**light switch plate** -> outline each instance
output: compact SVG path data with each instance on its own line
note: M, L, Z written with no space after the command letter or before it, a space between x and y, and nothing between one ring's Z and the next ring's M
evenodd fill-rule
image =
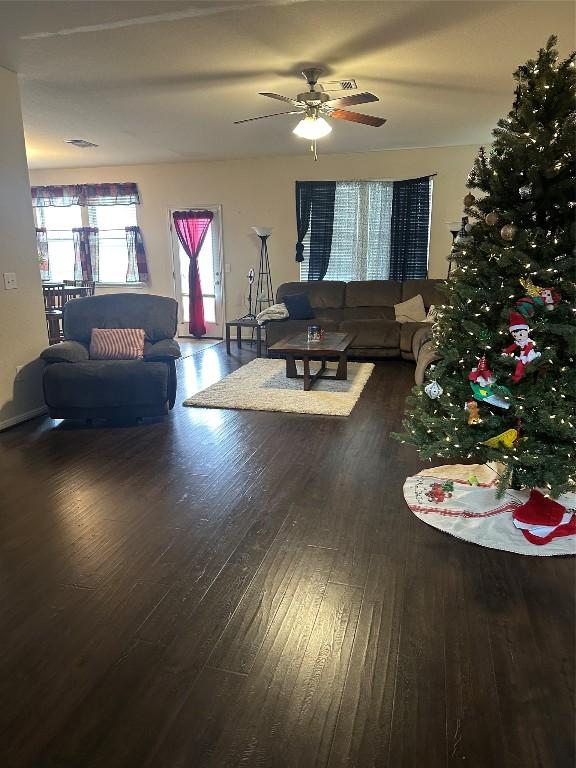
M18 287L16 273L8 272L3 273L4 281L4 286L6 290L10 290L17 289Z
M231 271L231 267L230 263L226 263L225 266L225 273L230 273Z

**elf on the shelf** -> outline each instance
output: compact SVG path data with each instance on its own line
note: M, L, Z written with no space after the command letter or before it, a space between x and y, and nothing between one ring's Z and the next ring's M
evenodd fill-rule
M523 378L526 365L541 356L541 353L536 350L534 341L529 336L530 328L523 316L517 312L511 311L509 317L509 330L514 339L514 343L503 350L503 354L511 355L518 361L512 378L513 383L517 383ZM518 351L520 354L513 354Z

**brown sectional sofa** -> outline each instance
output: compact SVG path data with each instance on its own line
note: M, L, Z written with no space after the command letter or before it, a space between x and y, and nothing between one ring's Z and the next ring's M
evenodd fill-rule
M305 331L310 324L316 323L326 330L334 330L353 334L355 338L350 350L351 357L370 358L401 358L418 362L420 355L431 351L431 323L398 323L395 319L395 305L421 294L426 308L433 304L437 305L442 302L442 296L436 287L444 281L428 279L402 282L385 280L341 282L334 281L291 282L280 285L276 293L276 302L281 303L285 295L306 293L315 314L314 320L302 320L290 319L268 322L266 326L267 339L269 346L289 334Z

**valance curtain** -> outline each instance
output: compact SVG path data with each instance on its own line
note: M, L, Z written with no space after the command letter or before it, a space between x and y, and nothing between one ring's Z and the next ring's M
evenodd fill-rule
M392 207L389 279L402 281L427 277L428 269L429 222L430 216L430 176L394 182Z
M42 227L43 228L36 228L37 252L40 271L42 281L46 281L50 280L50 273L49 258L47 234L46 228Z
M75 258L74 271L74 279L77 280L98 282L99 248L98 229L93 227L73 228L73 241Z
M148 269L145 249L140 227L136 226L125 227L128 257L128 262L126 278L126 283L135 282L147 282L148 278Z
M327 272L331 252L334 217L334 205L336 189L336 182L326 181L302 182L296 181L296 203L298 234L298 241L296 245L296 261L303 261L304 248L303 241L310 228L309 280L322 280Z
M176 232L184 250L189 258L189 270L188 274L189 286L189 332L196 337L202 337L206 332L203 305L202 293L198 263L198 257L214 215L212 211L206 210L173 211L173 219Z
M66 207L74 205L86 206L111 205L125 205L140 204L139 190L135 182L113 183L91 184L48 186L37 186L31 188L33 207L44 207L49 206Z

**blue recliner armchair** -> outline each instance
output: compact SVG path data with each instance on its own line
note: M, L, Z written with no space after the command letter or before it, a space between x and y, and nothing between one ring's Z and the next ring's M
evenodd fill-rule
M46 348L40 355L47 364L43 373L43 387L45 403L52 418L87 419L133 419L167 414L174 404L176 392L176 373L175 360L180 357L180 347L174 339L177 328L177 302L172 298L153 295L125 293L77 298L66 303L63 310L64 341ZM88 354L92 328L142 328L145 332L144 358L135 360L91 360Z

